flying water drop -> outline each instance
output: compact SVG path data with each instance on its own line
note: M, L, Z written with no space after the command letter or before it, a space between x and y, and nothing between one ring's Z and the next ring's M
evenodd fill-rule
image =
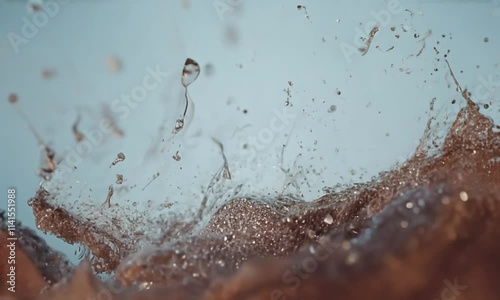
M185 89L185 108L181 118L177 119L174 130L173 129L172 133L176 134L184 127L184 123L187 112L188 106L189 101L188 100L189 95L188 94L188 86L195 81L198 77L200 73L200 67L198 63L194 60L188 57L185 62L181 77L181 82Z

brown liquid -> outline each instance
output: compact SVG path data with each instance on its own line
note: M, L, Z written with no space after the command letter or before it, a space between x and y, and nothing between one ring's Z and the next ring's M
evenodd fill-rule
M498 299L500 292L498 271L500 267L500 169L500 133L491 120L482 115L464 90L463 95L467 104L456 117L438 154L430 156L422 145L406 163L370 182L353 186L339 193L332 193L310 202L281 199L266 200L241 198L229 201L220 208L201 232L192 231L196 222L173 220L165 230L164 238L156 243L158 247L139 251L134 244L125 242L133 237L116 238L116 233L92 226L59 208L52 207L46 200L46 192L41 189L31 203L39 228L55 234L68 242L86 244L94 253L93 266L96 271L115 271L115 281L107 287L94 278L88 265L84 263L70 282L44 294L47 299L63 299L69 294L95 297L110 293L111 285L115 299L122 299L125 295L142 299L363 299L453 299ZM432 141L423 141L426 146Z

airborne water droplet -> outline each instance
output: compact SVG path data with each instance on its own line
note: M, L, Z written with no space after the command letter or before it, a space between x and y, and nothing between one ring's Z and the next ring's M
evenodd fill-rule
M186 88L192 83L196 80L200 73L200 68L198 64L194 59L188 58L185 62L182 74L181 81L182 85Z
M14 104L17 102L18 98L16 94L13 93L9 95L8 99L9 103Z
M108 193L105 201L102 205L102 206L107 205L109 209L111 206L111 202L110 202L114 192L113 189L113 185L110 185L108 188Z
M184 121L186 117L187 112L189 103L188 95L188 91L187 87L197 79L200 73L200 69L199 65L194 59L188 58L185 62L182 73L181 78L181 82L185 89L185 108L181 118L177 119L175 127L171 133L176 134L184 127Z
M181 159L180 154L179 156L179 152L178 150L175 154L175 155L172 156L173 159L177 161L180 161Z
M116 159L114 160L110 166L110 168L113 166L117 165L116 164L125 160L125 156L121 151L119 154L118 152Z

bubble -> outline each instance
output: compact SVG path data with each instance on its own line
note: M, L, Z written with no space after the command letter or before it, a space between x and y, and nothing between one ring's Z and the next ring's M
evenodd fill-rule
M333 217L329 214L325 216L324 221L326 223L329 225L331 225L333 222Z
M463 191L459 193L460 199L464 202L468 201L469 197L467 193L468 192Z
M402 228L407 228L409 224L408 221L401 221L400 224Z
M348 265L352 265L356 263L358 261L359 257L358 253L354 252L351 253L350 252L346 260L346 264Z

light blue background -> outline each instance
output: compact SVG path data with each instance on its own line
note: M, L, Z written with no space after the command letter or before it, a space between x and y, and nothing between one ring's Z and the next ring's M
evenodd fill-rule
M374 14L387 9L388 1L271 1L232 1L234 8L219 16L214 5L225 1L73 1L61 6L59 12L15 53L7 37L10 32L21 34L24 19L33 20L23 1L0 1L0 101L0 133L1 153L0 190L6 197L8 187L17 188L17 218L27 225L34 228L32 212L25 202L36 193L39 183L36 173L40 152L26 124L6 101L10 92L19 95L19 105L48 143L59 153L74 143L70 128L80 111L100 112L100 108L128 92L143 79L146 67L159 65L173 74L180 72L186 56L196 59L202 67L202 75L188 88L196 108L189 134L206 138L179 162L186 167L181 171L167 168L163 189L154 189L152 193L163 191L177 200L181 211L200 202L186 193L176 194L188 187L206 185L221 163L218 148L207 138L215 137L225 144L225 151L236 178L247 185L243 191L266 194L295 193L310 200L322 195L321 187L364 181L404 160L415 148L429 118L441 110L440 117L453 116L463 104L448 74L442 55L449 49L449 60L462 85L474 92L481 88L481 102L492 106L484 112L499 121L500 45L500 5L494 1L450 1L439 4L432 1L401 1L401 13L390 14L388 26L381 26L366 56L355 53L348 60L341 50L342 43L353 45L359 28L363 32L367 23L376 21ZM173 111L170 121L181 108L182 102L165 100L171 87L166 83L150 93L138 111L119 124L122 128L153 137L164 108ZM257 136L274 116L273 110L283 111L289 81L294 83L290 88L293 106L285 109L298 117L275 137L249 166L244 160L249 154L240 148L247 136ZM76 262L75 248L51 236L44 236L51 245L64 251ZM114 74L106 68L105 59L109 56L117 56L123 63L122 71ZM283 167L296 175L287 179L279 167L281 145L287 143ZM421 57L415 57L422 45L413 33L423 36L432 29ZM48 81L39 75L44 68L56 69L57 75ZM496 85L482 88L482 78L492 78ZM214 66L214 74L210 77L203 72L207 63ZM437 97L436 111L429 113L429 102ZM106 168L110 160L106 158L98 162ZM88 186L101 184L87 177ZM286 184L298 181L298 190ZM236 40L228 38L228 32L235 32ZM304 10L296 9L299 4L306 7L308 20ZM332 113L327 112L332 104L338 109ZM109 182L100 186L102 196ZM4 208L7 201L1 200L0 208ZM451 99L457 99L458 103L451 106ZM237 128L244 128L233 138ZM170 158L164 164L175 164ZM434 45L441 53L436 56Z

